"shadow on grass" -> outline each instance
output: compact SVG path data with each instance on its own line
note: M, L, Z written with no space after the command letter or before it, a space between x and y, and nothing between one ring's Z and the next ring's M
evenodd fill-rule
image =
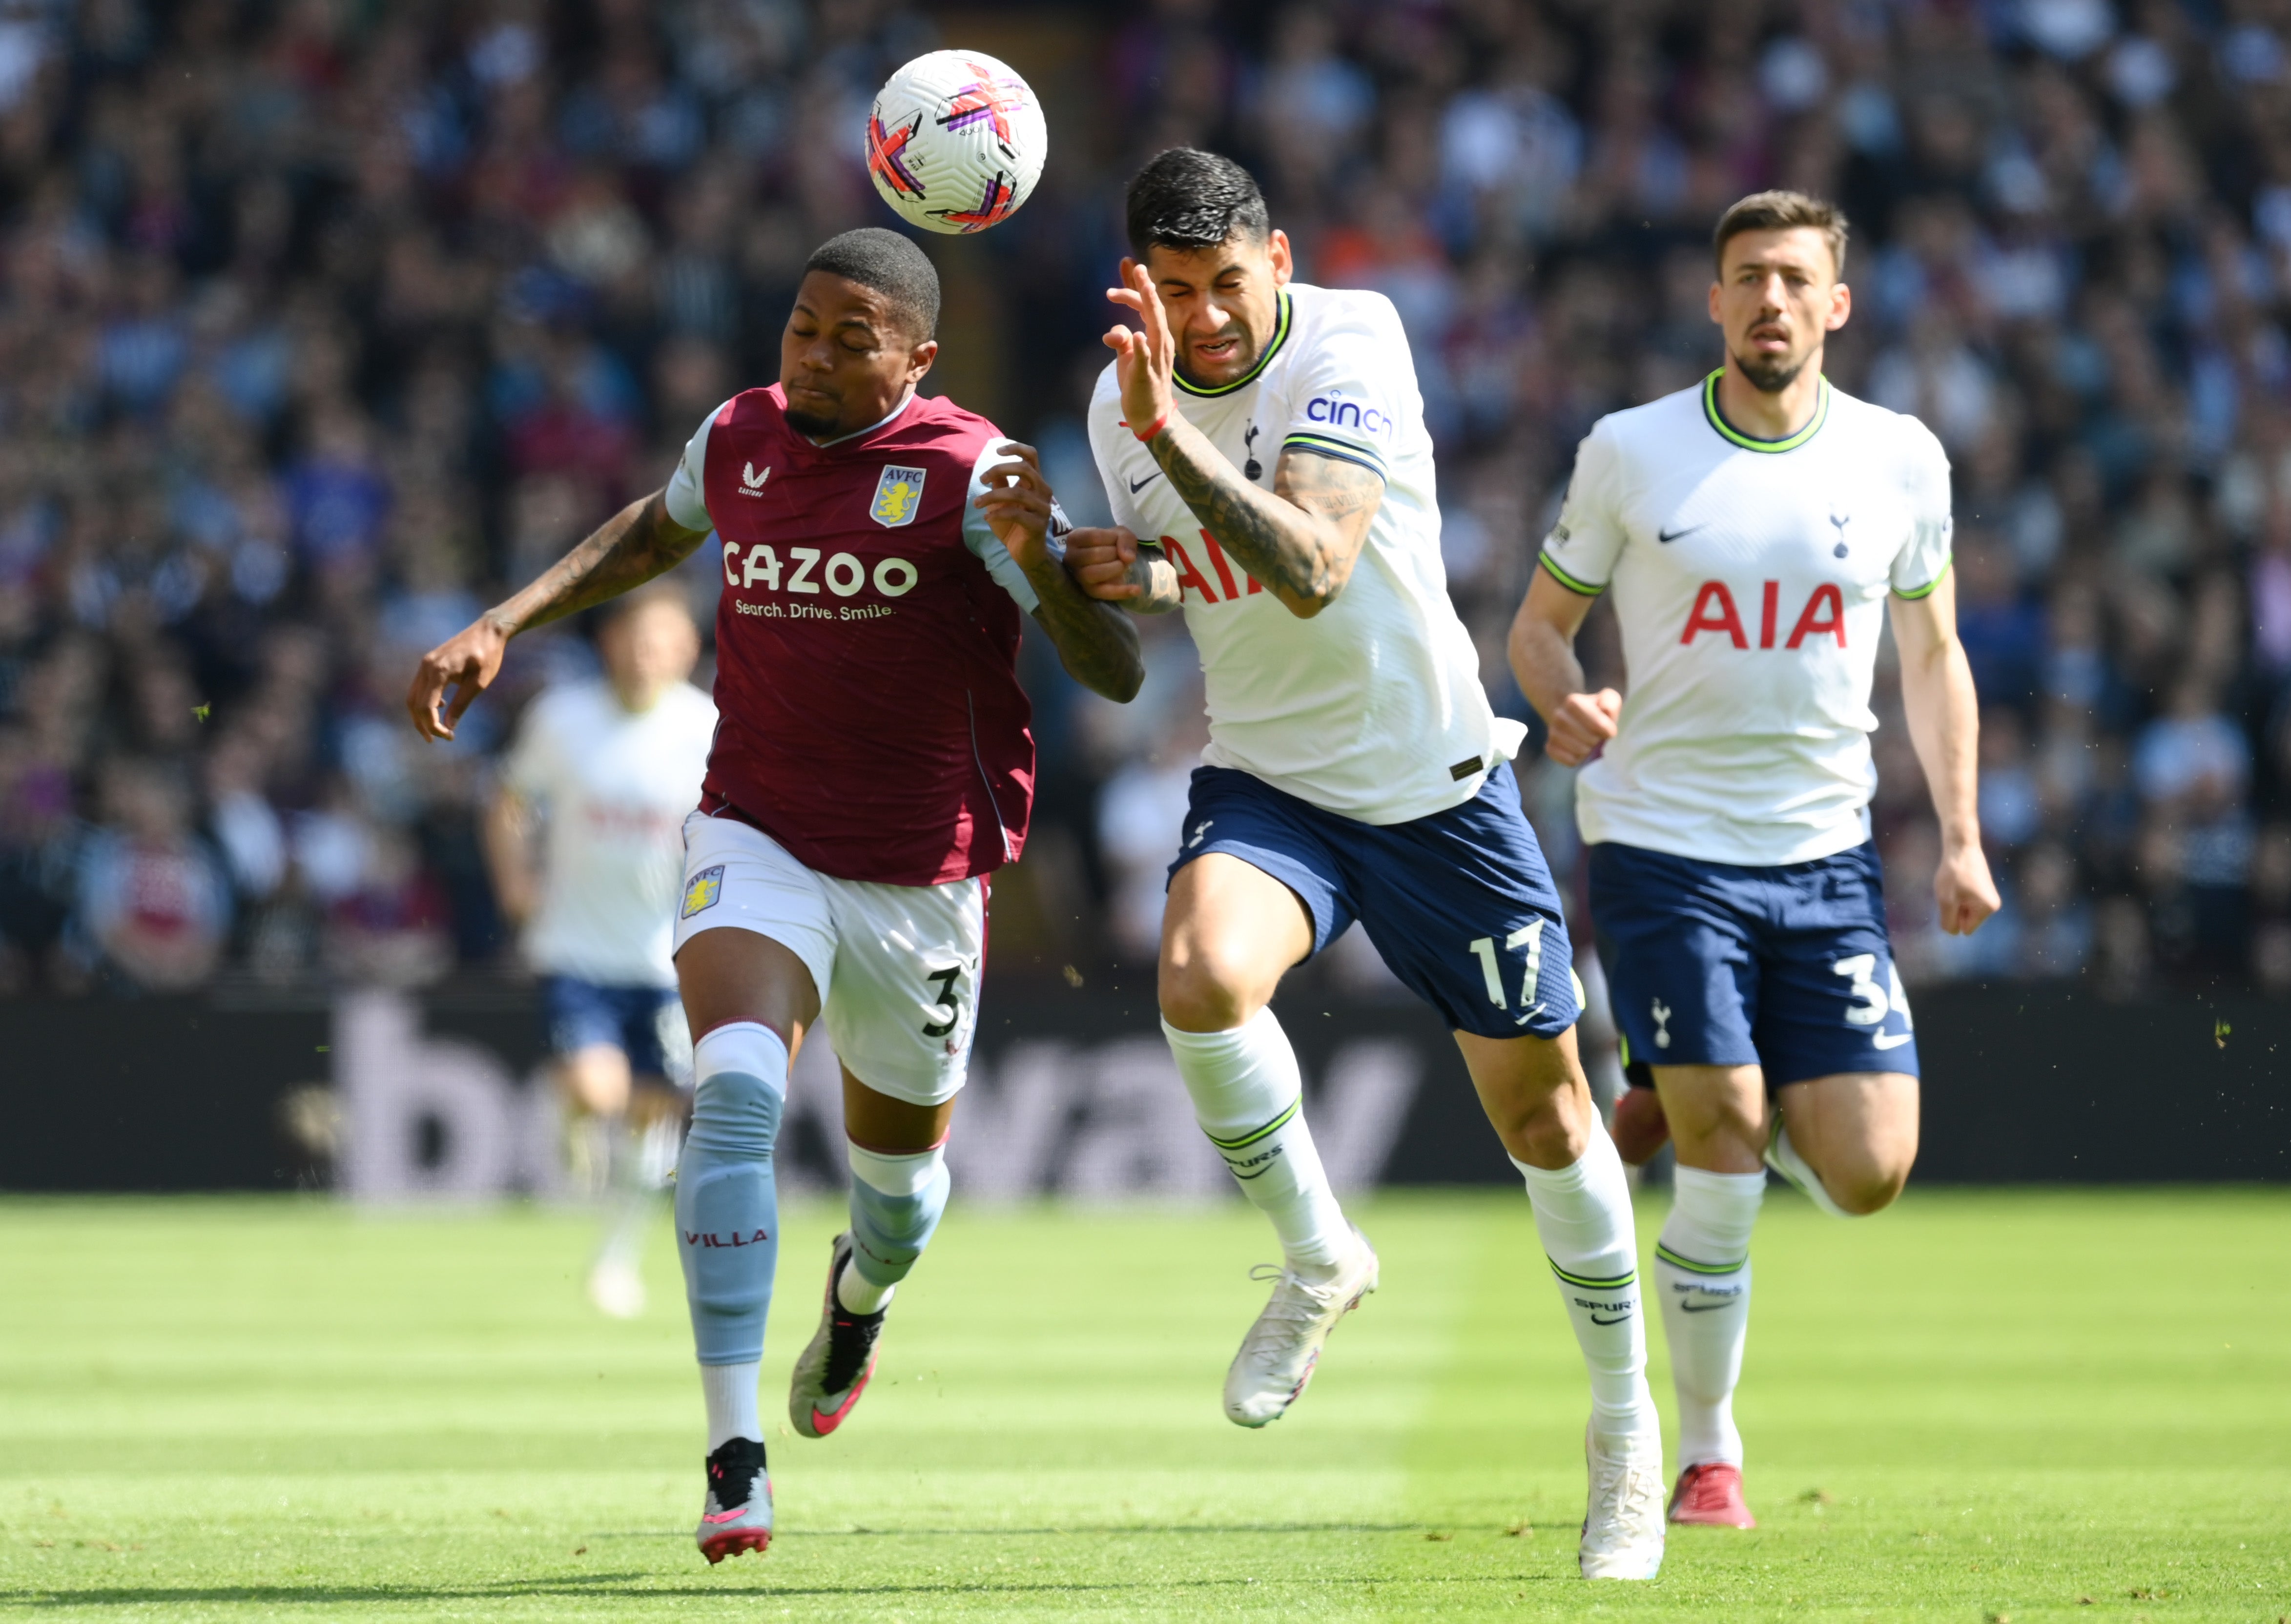
M218 1586L203 1588L119 1587L0 1590L0 1606L46 1609L233 1603L268 1606L398 1604L420 1606L457 1601L508 1602L525 1597L673 1598L698 1599L739 1597L825 1598L1168 1593L1312 1588L1519 1585L1550 1581L1550 1575L1413 1576L1326 1576L1286 1580L1247 1578L1146 1580L1129 1583L1002 1582L817 1585L647 1583L640 1573L615 1573L503 1581L467 1587L402 1585Z
M777 1537L783 1540L920 1537L1009 1538L1080 1535L1168 1534L1280 1534L1338 1532L1416 1532L1451 1524L1340 1523L1277 1523L1230 1524L1067 1524L1052 1527L924 1527L882 1529L857 1526L842 1529L784 1530ZM590 1540L644 1540L688 1537L682 1529L593 1532L582 1536Z

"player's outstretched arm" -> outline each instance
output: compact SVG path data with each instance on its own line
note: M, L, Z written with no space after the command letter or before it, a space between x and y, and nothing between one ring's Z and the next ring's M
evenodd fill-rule
M1522 691L1547 723L1546 755L1563 767L1580 767L1617 734L1622 698L1612 687L1586 692L1586 679L1572 641L1596 599L1570 591L1539 567L1511 630L1507 646L1513 671Z
M1334 600L1348 581L1384 492L1381 476L1355 463L1294 448L1284 451L1276 464L1274 493L1267 494L1250 481L1174 408L1175 340L1157 291L1143 267L1125 259L1122 287L1108 291L1111 301L1138 312L1143 331L1116 326L1104 338L1114 355L1125 421L1140 438L1194 514L1222 547L1298 617L1311 618Z
M1998 909L2001 902L1981 844L1977 808L1978 699L1970 667L1955 627L1953 575L1944 575L1933 591L1917 599L1892 598L1891 621L1900 655L1901 682L1909 730L1925 774L1941 827L1942 853L1934 880L1940 923L1948 934L1969 934Z
M1033 447L1009 441L1005 447L1011 459L989 469L981 476L986 489L974 501L1033 587L1038 601L1033 615L1050 638L1068 674L1090 690L1121 703L1131 700L1142 686L1145 667L1136 628L1117 607L1085 593L1047 541L1053 497Z
M710 532L687 530L668 515L663 491L656 491L615 514L527 587L422 657L409 691L406 705L418 732L433 740L449 740L466 709L497 675L509 639L524 631L600 604L670 569L690 555ZM449 687L456 689L449 703L441 703Z

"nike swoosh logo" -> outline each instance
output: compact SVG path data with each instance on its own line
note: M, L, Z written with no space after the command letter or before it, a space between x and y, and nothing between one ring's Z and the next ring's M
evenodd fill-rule
M1906 1033L1892 1035L1878 1033L1872 1035L1873 1045L1882 1050L1889 1050L1901 1046L1913 1041L1914 1033Z
M703 1514L703 1523L713 1525L719 1525L735 1520L746 1514L747 1507L744 1506L727 1511L713 1514Z
M1714 1311L1732 1306L1739 1298L1729 1298L1721 1300L1699 1303L1681 1299L1678 1305L1684 1312L1692 1313Z
M1515 1017L1515 1025L1523 1025L1539 1015L1545 1008L1545 1003L1539 1002L1525 1013Z
M1632 1316L1627 1314L1609 1318L1603 1318L1594 1312L1589 1316L1592 1323L1601 1326L1616 1324L1627 1322Z
M1135 494L1147 484L1161 477L1160 471L1138 480L1130 482L1129 487L1131 494Z
M1667 544L1707 527L1708 521L1675 531L1665 531L1658 529L1658 543Z

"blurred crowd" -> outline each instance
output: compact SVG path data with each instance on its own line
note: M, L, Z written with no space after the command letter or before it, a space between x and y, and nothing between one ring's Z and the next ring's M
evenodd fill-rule
M527 639L453 746L419 744L400 709L412 660L665 474L700 416L734 389L776 376L777 336L803 258L833 231L888 221L861 167L865 105L891 67L944 41L1002 55L1043 92L1056 143L1041 190L1015 220L980 238L933 241L949 293L938 386L1036 443L1077 519L1105 515L1081 427L1130 169L1170 143L1213 145L1255 167L1311 281L1382 289L1402 310L1440 453L1445 564L1499 711L1525 717L1502 643L1580 437L1599 414L1694 382L1718 358L1704 308L1710 222L1737 195L1777 183L1836 197L1853 217L1854 319L1829 351L1835 382L1930 423L1955 464L1960 619L1984 703L1981 815L2007 905L1969 941L1932 927L1936 832L1890 674L1880 674L1877 819L1902 967L1914 981L2084 978L2114 997L2168 986L2291 985L2291 0L1381 0L907 11L890 0L0 0L0 991L63 993L350 977L418 985L459 968L514 973L477 835L496 758L525 699L595 664L580 626ZM1176 617L1148 624L1153 679L1129 708L1083 695L1029 639L1044 766L1034 846L997 890L997 954L1071 979L1150 960L1162 885L1202 733L1198 670ZM1529 748L1520 777L1556 871L1579 874L1571 779ZM1598 609L1583 637L1594 676L1621 678L1612 616ZM1355 942L1322 973L1373 993L1383 970ZM706 549L686 576L703 617L717 578Z

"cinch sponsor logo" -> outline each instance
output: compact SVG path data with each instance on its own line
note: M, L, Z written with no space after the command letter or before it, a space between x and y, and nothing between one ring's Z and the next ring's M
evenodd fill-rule
M887 598L902 597L920 582L919 567L904 558L888 557L878 561L872 570L854 554L840 551L826 558L824 567L820 549L805 547L790 548L784 567L776 546L758 543L743 552L736 543L727 543L723 552L725 581L731 587L816 596L824 591L841 598L852 598L872 582L876 591ZM743 604L742 613L761 613ZM818 618L832 618L824 611Z
M1376 407L1344 399L1341 396L1317 397L1306 403L1306 414L1309 421L1331 426L1356 428L1369 434L1388 435L1393 430L1394 420Z
M1187 591L1194 591L1204 604L1212 605L1230 601L1238 597L1260 593L1264 590L1258 581L1242 571L1237 583L1234 570L1216 539L1206 530L1197 532L1211 568L1223 589L1222 597L1194 564L1184 543L1166 535L1158 543L1177 569L1181 596Z
M1712 581L1701 583L1679 641L1690 647L1704 632L1725 636L1736 649L1746 649L1750 646L1733 596L1725 583ZM1841 591L1836 583L1823 583L1816 586L1795 620L1784 647L1797 651L1809 637L1833 636L1838 648L1847 647L1846 621ZM1781 583L1768 580L1762 583L1758 648L1768 651L1775 647Z
M746 1235L737 1231L726 1235L710 1232L681 1231L684 1242L687 1245L708 1248L723 1248L742 1247L764 1242L767 1238L767 1232L760 1228Z

